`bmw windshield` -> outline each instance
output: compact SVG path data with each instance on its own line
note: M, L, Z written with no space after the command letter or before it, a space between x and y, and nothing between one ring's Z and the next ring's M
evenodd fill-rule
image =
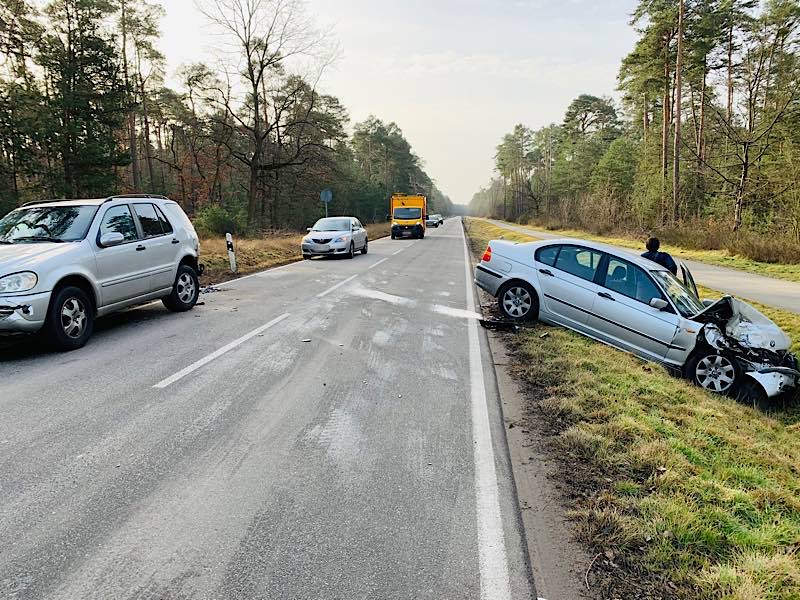
M651 272L677 308L680 313L683 317L690 318L704 310L704 306L700 300L669 271L661 270Z
M0 220L0 242L5 244L55 242L55 243L79 241L84 239L96 213L98 206L43 206L19 209L11 212Z

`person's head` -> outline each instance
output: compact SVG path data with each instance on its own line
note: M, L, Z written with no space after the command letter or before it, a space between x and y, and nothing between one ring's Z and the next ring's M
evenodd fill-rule
M652 237L647 240L646 245L647 250L651 252L658 252L660 247L660 243L659 239L655 237Z

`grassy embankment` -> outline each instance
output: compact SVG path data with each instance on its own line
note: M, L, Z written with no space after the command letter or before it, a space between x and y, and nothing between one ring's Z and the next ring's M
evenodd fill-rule
M202 237L201 242L201 260L206 266L204 281L217 283L242 275L301 260L300 242L304 234L296 233L277 233L272 235L256 238L243 238L234 240L239 274L230 273L225 239L221 237ZM390 224L386 223L367 225L369 240L375 240L389 235Z
M767 262L757 261L742 255L719 249L693 249L677 246L663 241L662 249L679 258L732 268L752 273L800 283L800 264L785 264L778 262ZM579 237L611 244L644 252L644 240L632 237L604 236L594 234L590 232L572 229L561 229L545 230L534 225L524 225L531 228L572 237Z
M800 599L800 413L767 413L704 392L662 369L563 329L537 325L507 339L516 357L515 373L529 393L529 424L545 433L552 456L564 464L568 509L581 537L599 554L595 566L612 575L623 591L639 579L662 597L752 600ZM491 238L527 240L484 222L471 220L470 233L473 250L481 253ZM800 339L800 315L766 308L765 312Z

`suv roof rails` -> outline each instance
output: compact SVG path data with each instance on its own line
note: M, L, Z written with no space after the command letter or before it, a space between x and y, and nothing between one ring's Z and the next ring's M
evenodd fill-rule
M122 194L118 195L115 195L105 198L104 203L117 199L123 199L128 198L132 199L139 198L148 198L169 200L169 198L163 195L153 194ZM70 198L61 198L59 199L51 199L34 201L30 201L22 204L19 208L39 204L66 202L76 202L82 199Z
M160 199L169 200L169 198L163 195L155 194L150 194L145 193L141 194L124 194L114 195L106 198L105 203L115 199L128 199L143 198Z

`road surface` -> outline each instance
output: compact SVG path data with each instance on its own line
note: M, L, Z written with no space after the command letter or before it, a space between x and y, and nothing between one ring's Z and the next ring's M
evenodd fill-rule
M690 269L697 283L722 292L800 314L800 284L784 280L758 275L740 270L727 268L694 261L682 260ZM494 225L542 239L564 239L564 235L507 223L495 220L488 220ZM630 248L619 248L631 252Z
M370 254L350 260L310 260L224 284L193 311L175 316L154 303L104 320L87 348L68 354L44 353L32 342L0 349L0 595L5 600L40 599L477 599L534 599L491 360L484 335L474 319L474 293L460 221L454 218L423 240L381 240L370 243Z

